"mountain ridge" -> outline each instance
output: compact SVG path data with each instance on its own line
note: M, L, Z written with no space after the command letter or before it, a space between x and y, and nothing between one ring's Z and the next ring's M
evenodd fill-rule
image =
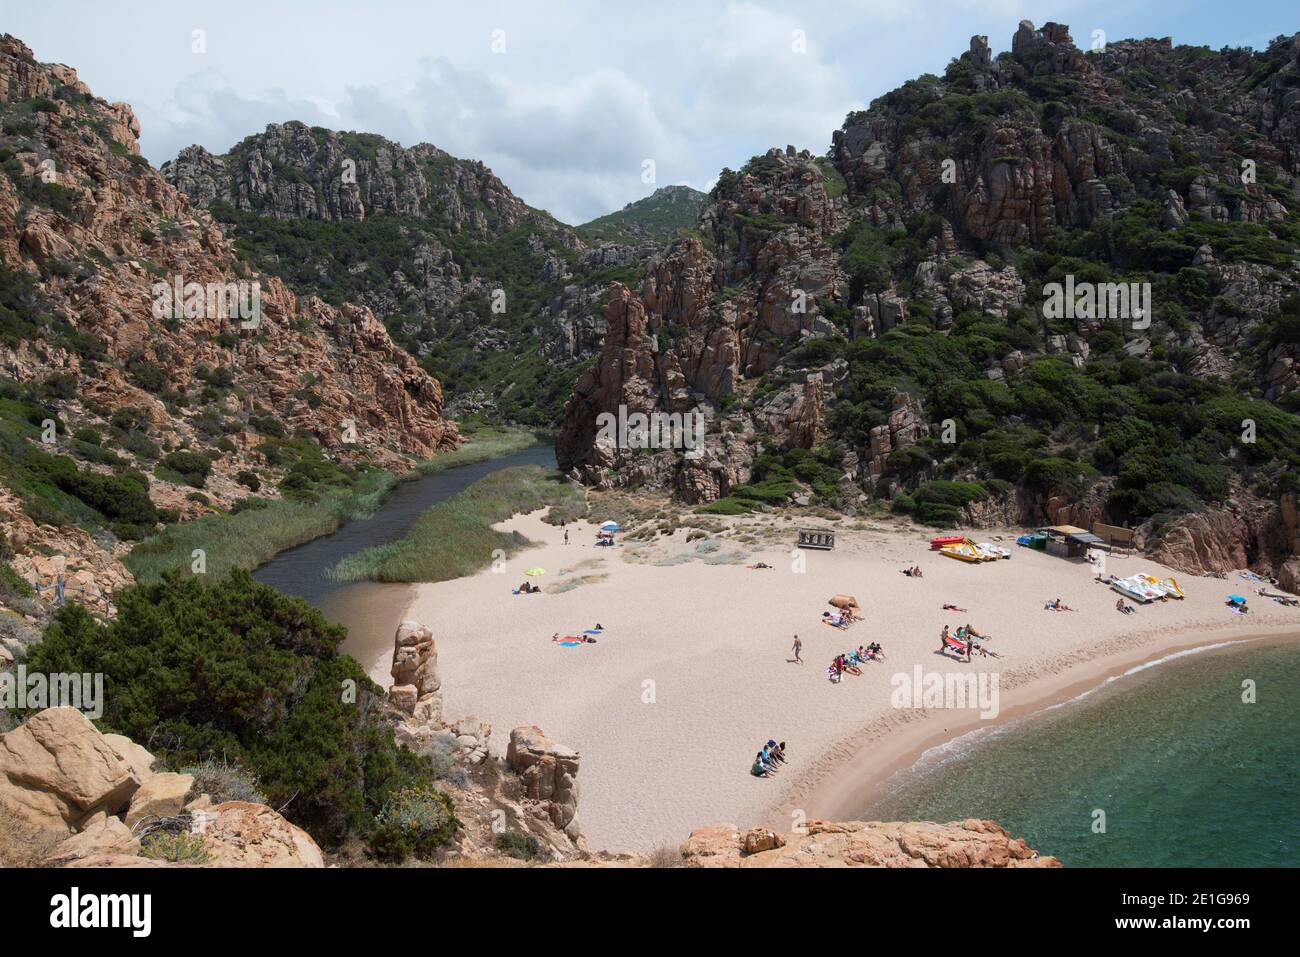
M1254 564L1300 576L1294 502L1300 418L1297 180L1300 38L1281 38L1263 52L1174 47L1168 39L1122 41L1087 55L1075 46L1065 25L1022 22L1008 51L994 59L982 35L939 76L921 76L846 118L826 157L780 148L721 174L700 217L700 235L677 240L651 262L645 279L618 288L605 313L609 330L599 360L578 380L557 434L557 458L571 476L598 486L643 484L671 491L708 511L738 511L810 500L849 512L884 508L935 525L1109 522L1140 527L1140 539L1186 567L1225 568ZM622 408L634 413L701 411L711 423L702 454L623 448L598 438L597 420ZM1103 289L1133 282L1152 291L1151 315L1052 317L1040 305L1065 280ZM1214 532L1185 519L1204 511Z

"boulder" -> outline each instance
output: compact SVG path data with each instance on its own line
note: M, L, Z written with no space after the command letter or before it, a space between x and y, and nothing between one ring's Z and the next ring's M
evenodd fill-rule
M575 841L581 833L577 820L579 792L577 777L580 761L578 752L549 740L539 727L521 726L512 729L506 757L507 766L521 777L525 798L537 803L537 809Z
M389 702L400 711L424 723L436 723L442 720L442 698L436 646L431 630L415 621L403 620L395 633L393 658L390 673L395 681L389 693Z
M141 783L131 765L120 757L83 714L72 708L55 708L42 711L14 730L0 737L0 805L32 825L66 831L98 812L116 813L126 806Z
M151 817L161 818L176 815L185 807L186 799L193 787L194 779L192 775L166 772L150 776L134 794L125 818L126 826L133 828L140 822Z
M153 774L154 756L143 747L125 736L116 734L104 734L104 739L116 754L131 767L138 780L143 782Z
M274 810L264 805L234 801L221 804L201 812L199 829L212 866L231 867L295 867L318 868L325 866L321 849L306 832L289 822Z
M101 812L93 817L80 832L68 838L58 845L45 862L49 866L60 866L99 854L117 854L134 855L139 852L140 844L126 824L120 819Z
M1057 858L1041 857L1020 839L1014 839L995 822L972 819L945 824L926 822L836 822L808 821L802 830L783 835L760 827L743 833L733 825L717 825L694 830L680 850L688 867L1061 867Z

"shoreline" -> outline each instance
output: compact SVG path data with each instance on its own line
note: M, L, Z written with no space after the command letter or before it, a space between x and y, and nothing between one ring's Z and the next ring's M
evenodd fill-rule
M835 761L839 767L827 772L807 771L772 810L768 824L788 825L792 815L802 811L810 818L830 820L866 820L865 814L890 791L894 781L912 772L927 754L971 734L1032 720L1044 712L1074 703L1141 667L1159 667L1190 654L1230 653L1248 645L1300 643L1300 623L1275 626L1245 634L1217 635L1192 638L1191 631L1168 642L1149 643L1076 663L1053 674L1030 680L1003 695L998 717L987 721L976 717L959 720L944 712L929 713L882 730L857 744L855 755L841 762L839 746L821 758Z
M1013 720L1094 687L1113 674L1193 647L1261 638L1300 638L1300 614L1272 603L1257 605L1249 618L1227 615L1220 595L1237 581L1179 576L1189 590L1187 600L1144 606L1137 620L1114 612L1116 593L1094 582L1090 568L1022 549L1011 560L971 566L928 553L929 530L870 522L838 527L835 551L805 554L806 575L790 564L791 518L779 515L737 517L702 542L686 520L680 529L606 550L582 544L595 531L592 522L571 523L573 546L534 512L496 525L537 542L492 571L444 582L417 584L403 614L435 631L447 717L477 716L499 730L492 747L499 752L511 727L532 724L582 755L580 823L591 846L611 851L647 851L680 841L694 828L720 823L790 830L792 812L823 819L860 819L879 787L927 750L977 728ZM917 668L946 674L999 676L999 712L988 722L976 712L892 708L890 677ZM967 621L993 633L1001 658L955 661L935 649L939 628ZM838 684L827 682L824 667L837 651L879 638L889 658ZM845 631L823 627L819 616L833 594L858 594L867 620ZM791 760L774 779L749 775L755 746L770 736L789 741ZM542 583L562 586L535 597L511 597L510 590L536 564L552 570ZM604 622L598 644L564 650L549 638L578 632ZM1171 574L1153 561L1137 556L1111 559L1124 570ZM1043 600L1060 594L1079 614L1044 611ZM790 634L803 638L806 668L790 662ZM898 574L919 560L927 573L921 581ZM593 512L613 511L609 501L596 501ZM371 676L388 685L376 662ZM771 570L750 570L761 558Z

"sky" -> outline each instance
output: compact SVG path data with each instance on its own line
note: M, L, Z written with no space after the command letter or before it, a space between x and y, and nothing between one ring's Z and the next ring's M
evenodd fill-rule
M922 72L942 73L949 60L968 49L971 34L987 35L994 54L1006 49L1020 20L1066 22L1080 47L1132 37L1172 37L1175 43L1264 48L1275 35L1300 32L1300 9L1293 0L1238 3L1064 0L810 0L806 2L473 0L278 0L206 2L135 0L129 4L43 0L5 4L0 29L24 40L41 61L72 65L97 96L130 103L141 121L141 151L157 166L194 142L218 154L270 123L297 119L310 125L377 133L408 146L427 141L459 157L482 160L521 198L571 224L585 222L672 183L708 190L723 167L740 168L751 156L789 144L823 154L847 114Z

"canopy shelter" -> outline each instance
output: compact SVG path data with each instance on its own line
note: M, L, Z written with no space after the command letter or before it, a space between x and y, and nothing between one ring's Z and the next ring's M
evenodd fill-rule
M860 605L855 597L846 595L835 595L829 600L829 604L842 610L849 609L859 609Z
M1085 529L1070 525L1059 525L1039 529L1038 533L1047 537L1046 548L1047 553L1059 557L1070 559L1084 559L1089 548L1109 549L1108 544L1101 538Z

